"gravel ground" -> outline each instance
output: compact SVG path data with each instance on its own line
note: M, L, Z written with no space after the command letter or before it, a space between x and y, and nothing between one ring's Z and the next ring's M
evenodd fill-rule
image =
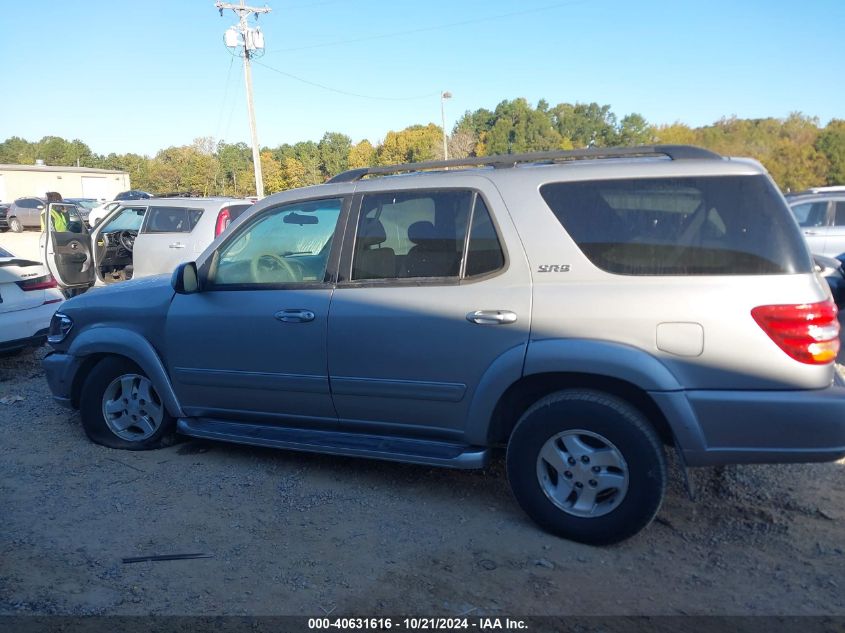
M187 441L159 451L133 453L109 450L87 442L77 415L52 403L39 363L43 349L0 361L0 425L3 441L0 464L0 614L310 614L436 614L440 615L581 614L776 614L845 614L845 460L831 464L743 467L694 471L700 500L688 501L677 477L655 522L640 535L615 547L593 548L561 540L539 531L522 513L509 493L501 458L483 472L459 471ZM122 564L122 557L189 552L210 554L208 559Z

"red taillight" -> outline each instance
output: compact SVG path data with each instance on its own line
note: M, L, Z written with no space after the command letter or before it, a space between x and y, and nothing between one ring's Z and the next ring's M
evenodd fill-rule
M752 316L758 324L775 343L793 359L809 364L824 364L834 361L839 351L839 326L836 306L831 299L820 303L789 305L771 305L756 307L751 312Z
M230 213L228 208L224 208L219 211L216 222L215 231L215 237L219 236L228 226L231 220Z
M44 290L57 287L57 282L49 273L48 275L16 282L19 287L24 291Z

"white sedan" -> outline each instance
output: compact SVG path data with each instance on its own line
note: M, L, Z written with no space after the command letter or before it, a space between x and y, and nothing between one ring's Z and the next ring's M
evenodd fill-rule
M111 202L107 202L93 208L88 215L88 225L92 227L99 223L102 219L118 206L120 205L120 201L113 201Z
M55 280L40 262L15 257L0 246L0 354L14 352L23 348L42 344L46 339L51 319L59 304L64 300Z

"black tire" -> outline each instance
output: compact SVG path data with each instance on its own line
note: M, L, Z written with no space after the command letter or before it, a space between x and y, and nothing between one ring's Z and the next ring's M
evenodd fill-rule
M587 390L567 390L548 395L531 406L520 418L510 438L507 451L507 472L512 491L523 510L546 531L571 540L594 545L604 545L619 542L634 535L650 523L659 510L665 491L667 478L665 457L660 439L641 412L623 400L603 392ZM627 474L627 489L605 507L611 508L601 516L590 517L578 516L556 505L541 485L539 456L546 443L559 434L579 429L605 440L622 456ZM549 471L553 481L557 471ZM611 489L608 496L615 496ZM569 478L574 473L567 471Z
M21 233L24 229L23 225L20 220L16 217L8 218L8 222L9 228L12 232L17 233Z
M143 439L129 441L120 437L108 426L103 408L103 400L109 385L119 377L129 375L148 378L138 366L123 357L111 356L102 360L93 367L83 385L80 401L80 410L82 425L88 437L95 443L112 448L127 450L149 450L172 445L175 440L175 419L167 411L159 399L157 403L163 411L162 420L153 434Z

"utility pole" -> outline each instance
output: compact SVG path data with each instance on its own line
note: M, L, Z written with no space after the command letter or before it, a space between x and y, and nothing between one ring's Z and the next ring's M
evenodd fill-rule
M260 159L260 154L254 108L252 79L250 59L258 53L263 53L264 46L263 37L260 30L249 28L248 19L252 14L256 16L272 11L269 7L258 8L246 6L244 0L240 0L240 4L235 4L218 1L215 5L222 17L224 10L230 9L239 16L239 25L230 27L225 36L225 42L228 48L242 47L242 50L249 122L252 146L256 188L256 194L259 199L264 197L263 177Z

